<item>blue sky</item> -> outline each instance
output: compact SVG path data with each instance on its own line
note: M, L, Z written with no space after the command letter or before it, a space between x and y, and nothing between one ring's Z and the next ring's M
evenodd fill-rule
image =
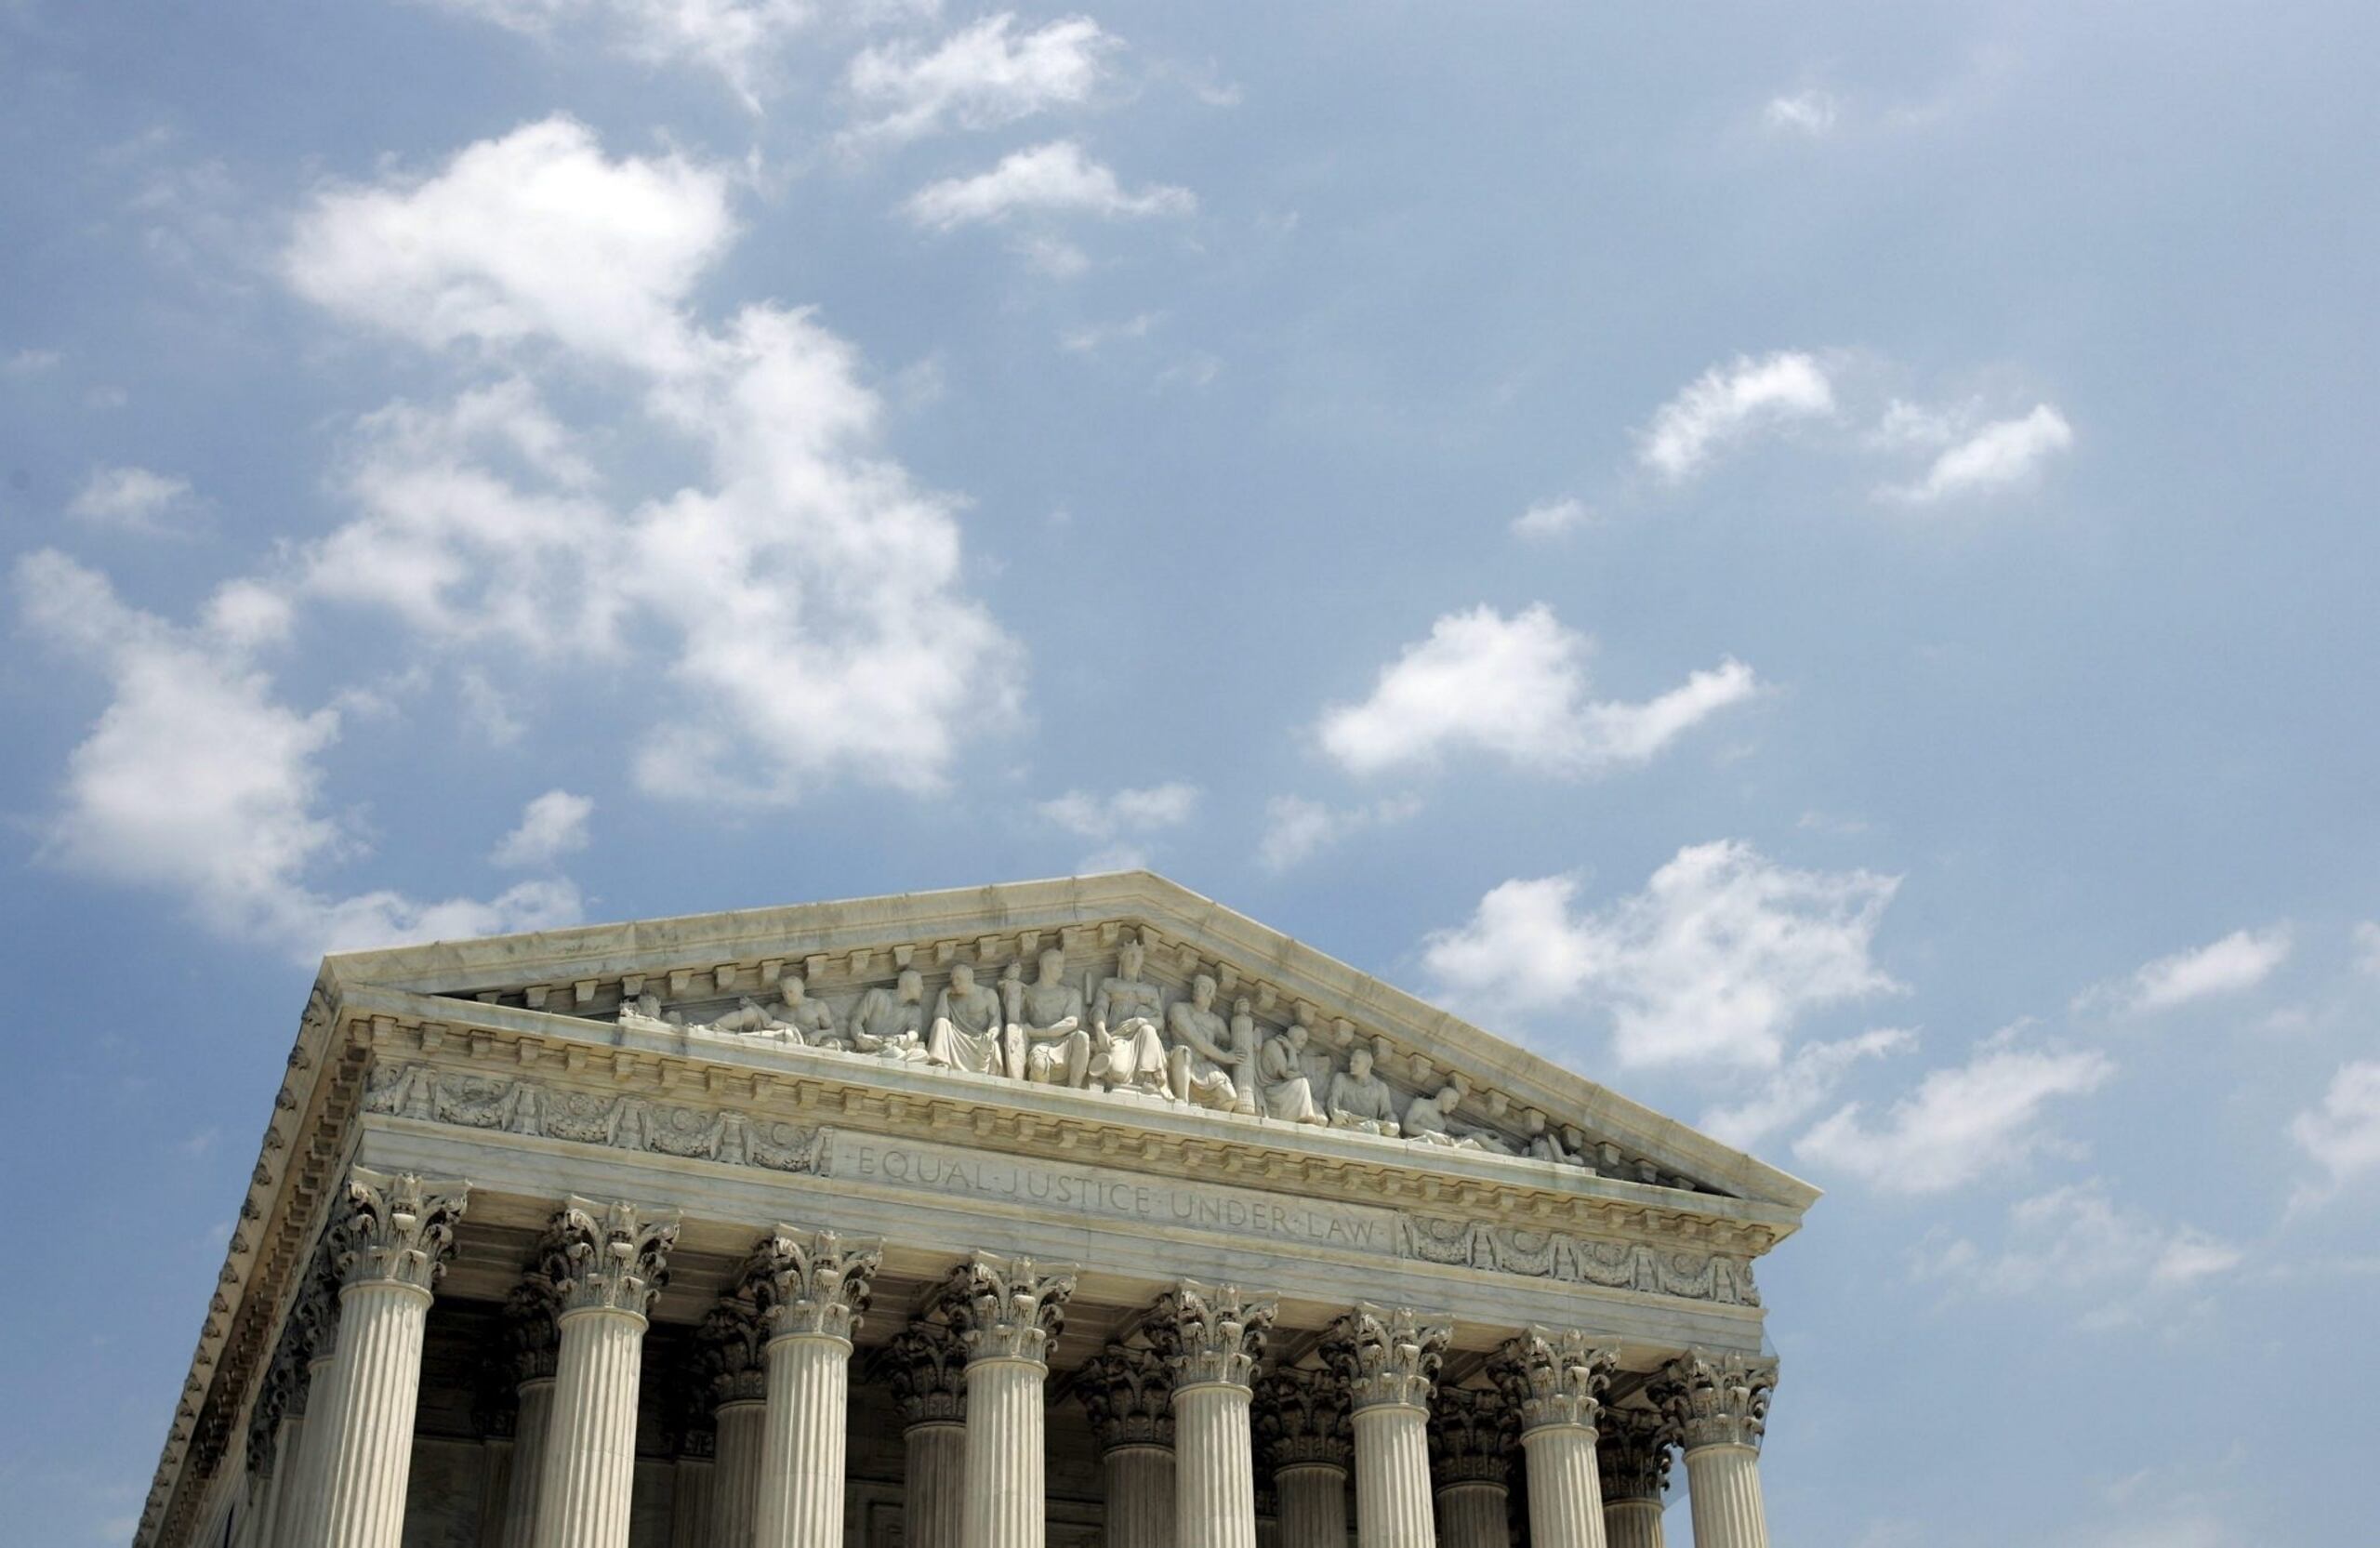
M0 1291L0 1510L27 1542L121 1541L137 1511L314 959L327 946L907 890L1143 862L1811 1178L1830 1194L1763 1273L1784 1369L1765 1469L1779 1541L2209 1545L2368 1539L2380 1174L2380 630L2373 621L2376 13L2360 6L1231 7L987 12L893 0L426 0L310 7L0 1L0 483L7 942L19 1006L4 1110L21 1268Z

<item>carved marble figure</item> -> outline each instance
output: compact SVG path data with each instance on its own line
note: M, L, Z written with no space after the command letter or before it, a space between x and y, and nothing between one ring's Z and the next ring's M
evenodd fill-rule
M1241 1108L1247 1093L1246 1110L1254 1110L1249 1065L1253 1054L1253 1021L1242 1018L1249 1042L1240 1046L1234 1026L1213 1010L1218 986L1213 976L1200 972L1193 981L1191 999L1175 1003L1168 1012L1168 1026L1175 1042L1169 1052L1168 1082L1171 1093L1180 1100L1209 1107Z
M1395 1096L1389 1085L1373 1073L1374 1055L1368 1048L1358 1046L1350 1054L1348 1069L1332 1076L1324 1105L1332 1127L1391 1136L1398 1135L1401 1128L1395 1115Z
M914 969L903 969L893 989L873 986L863 994L853 1007L848 1024L850 1042L859 1052L910 1063L927 1059L922 976Z
M1449 1081L1435 1092L1419 1095L1408 1105L1404 1121L1405 1137L1417 1143L1463 1149L1509 1154L1509 1147L1492 1131L1450 1123L1448 1118L1466 1094L1461 1081Z
M825 1003L807 999L805 981L799 975L788 974L779 981L779 1004L767 1007L746 996L736 1008L708 1025L712 1031L746 1035L770 1035L804 1046L839 1047L844 1046L832 1012Z
M1161 1033L1162 993L1157 986L1141 978L1145 954L1139 942L1127 940L1119 954L1117 972L1101 984L1091 1007L1092 1053L1091 1073L1104 1078L1111 1089L1128 1089L1161 1094L1167 1080L1167 1055Z
M1064 980L1064 951L1051 947L1038 953L1036 979L1028 985L1022 980L1021 964L1012 963L1002 983L1010 1038L1010 1069L1029 1081L1084 1087L1089 1074L1091 1043L1082 992Z
M624 999L617 1011L618 1024L625 1027L635 1027L644 1030L677 1030L682 1028L683 1019L680 1012L671 1012L664 1013L658 995L647 990L631 999Z
M1305 1071L1303 1058L1311 1032L1302 1023L1294 1023L1281 1033L1266 1040L1259 1047L1256 1063L1256 1077L1264 1114L1278 1120L1321 1125L1329 1121L1315 1100L1311 1079Z
M1002 1009L998 993L976 984L972 965L963 961L952 963L949 983L937 999L928 1042L929 1063L971 1073L998 1075L1006 1072L1002 1048Z
M1527 1137L1526 1154L1531 1158L1584 1169L1587 1164L1582 1157L1574 1152L1549 1128L1546 1117L1540 1110L1529 1109L1524 1118L1524 1127Z

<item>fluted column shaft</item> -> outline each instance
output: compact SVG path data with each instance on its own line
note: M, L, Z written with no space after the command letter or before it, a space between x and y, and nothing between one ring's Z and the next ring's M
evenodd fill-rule
M959 1548L964 1534L966 1431L963 1422L936 1420L910 1424L905 1431L904 1520L906 1548Z
M500 1531L496 1540L500 1548L533 1548L555 1387L554 1378L547 1374L523 1381L518 1385L514 1451Z
M1314 1462L1282 1465L1275 1475L1275 1488L1279 1500L1281 1548L1345 1548L1348 1533L1346 1503L1347 1468L1334 1462Z
M1624 1500L1606 1502L1604 1514L1607 1548L1665 1548L1664 1512L1660 1501Z
M1510 1540L1509 1485L1477 1478L1439 1487L1435 1495L1439 1543L1445 1548L1505 1548Z
M645 1317L641 1312L588 1305L566 1311L557 1319L561 1334L553 1403L542 1471L534 1548L627 1548L633 1480L636 1419Z
M1175 1514L1179 1548L1255 1548L1256 1536L1250 1388L1242 1382L1222 1381L1176 1385L1173 1399L1176 1431L1177 1504Z
M1685 1451L1695 1548L1767 1548L1768 1541L1756 1448L1746 1444L1724 1443L1692 1448Z
M334 1368L336 1424L326 1454L324 1539L328 1548L399 1548L410 1465L426 1318L432 1298L427 1288L389 1281L368 1281L347 1286L341 1296L340 1356Z
M517 1444L516 1436L489 1436L483 1440L483 1455L480 1530L477 1540L482 1548L496 1548L503 1529L502 1513L509 1497Z
M1357 1408L1353 1414L1358 1548L1435 1548L1427 1439L1427 1409L1418 1405L1378 1403Z
M308 1420L293 1404L292 1411L282 1422L276 1460L276 1482L271 1500L271 1513L258 1539L259 1548L293 1548L304 1511Z
M1104 1450L1104 1548L1174 1548L1177 1541L1177 1458L1173 1449L1155 1444L1125 1444Z
M303 1418L284 1415L276 1426L271 1445L271 1471L259 1496L252 1528L245 1538L251 1548L274 1548L280 1528L279 1522L291 1499L291 1483L303 1430Z
M310 1391L298 1471L295 1479L294 1508L283 1512L285 1527L281 1548L321 1548L325 1541L330 1458L339 1426L337 1409L340 1388L336 1373L337 1363L336 1349L309 1362Z
M1531 1548L1607 1548L1606 1518L1595 1451L1597 1431L1584 1424L1549 1423L1528 1428L1523 1433Z
M670 1548L711 1548L710 1537L715 1472L715 1458L681 1455L674 1466Z
M837 1548L841 1541L847 1440L850 1341L828 1333L800 1332L777 1336L768 1343L768 1382L757 1537L758 1548Z
M1012 1356L972 1358L967 1367L967 1408L964 1462L967 1506L961 1548L1046 1548L1046 1524L1044 1492L1045 1446L1044 1384L1048 1369L1043 1359Z
M716 1457L712 1477L712 1501L709 1548L750 1548L755 1541L766 1417L765 1402L760 1400L738 1400L722 1403L716 1411Z

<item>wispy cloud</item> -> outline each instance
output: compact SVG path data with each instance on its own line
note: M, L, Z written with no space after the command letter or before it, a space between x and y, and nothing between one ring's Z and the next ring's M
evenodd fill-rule
M1146 843L1153 834L1185 825L1195 814L1201 793L1196 785L1176 781L1150 787L1121 788L1104 795L1078 788L1039 803L1037 809L1043 819L1075 836L1103 845L1079 863L1081 870L1095 871L1140 868L1147 864Z
M1423 960L1434 980L1458 1001L1524 1014L1555 1009L1605 1012L1612 1023L1615 1054L1623 1065L1704 1064L1773 1070L1782 1062L1788 1035L1806 1014L1894 991L1899 986L1871 959L1872 939L1899 880L1866 871L1816 872L1778 867L1746 843L1722 841L1686 847L1653 874L1645 891L1593 911L1577 907L1579 882L1567 876L1509 880L1488 892L1466 924L1433 934L1423 942ZM1881 1033L1865 1052L1887 1052L1896 1035Z
M1732 659L1691 674L1684 683L1650 700L1637 703L1593 699L1587 669L1593 641L1564 625L1541 603L1508 617L1488 606L1439 617L1426 639L1408 646L1382 670L1365 701L1326 708L1316 727L1322 748L1352 773L1365 775L1433 761L1449 752L1486 752L1531 772L1575 777L1648 761L1702 721L1753 695L1758 686L1751 668Z
M70 516L87 523L152 536L178 536L187 533L189 519L201 506L188 480L134 465L95 469L67 508Z
M1805 1161L1846 1172L1886 1193L1924 1194L1946 1192L2017 1163L2050 1141L2044 1116L2054 1101L2095 1092L2117 1073L2115 1064L2101 1052L2026 1045L2015 1027L1990 1039L1963 1065L1935 1070L1872 1124L1863 1117L1864 1103L1847 1103L1797 1141L1794 1154Z
M562 857L585 849L588 843L588 824L595 803L589 799L557 787L533 799L525 807L520 824L504 837L491 855L492 864L508 868L525 868L549 866Z
M715 74L747 107L757 112L776 85L783 49L818 18L814 0L416 0L522 34L549 38L583 31L616 53L650 63L691 66ZM931 10L929 0L919 0L919 8Z
M1075 141L1061 139L1014 152L986 172L934 182L916 192L903 206L913 222L928 229L945 232L971 224L1003 222L1018 213L1077 214L1118 218L1186 216L1197 209L1196 196L1186 188L1154 183L1135 192L1127 191L1110 167L1089 157Z
M1766 429L1791 421L1828 416L1835 410L1835 395L1828 368L1813 354L1799 351L1779 351L1757 358L1743 356L1709 369L1661 407L1638 435L1638 460L1665 483L1680 483L1704 469L1724 451Z
M1264 869L1278 875L1293 868L1322 850L1366 830L1407 821L1421 809L1420 798L1408 795L1349 806L1335 806L1291 795L1273 797L1267 803L1265 827L1258 845L1257 859Z
M1926 505L1975 496L2030 482L2052 457L2070 448L2075 439L2071 426L2057 409L2043 403L2023 417L1990 422L1938 454L1923 476L1911 484L1886 489L1885 493L1909 504Z
M2293 932L2284 922L2258 930L2240 930L2202 946L2169 955L2146 963L2122 983L2096 986L2076 999L2075 1010L2086 1012L2103 1006L2135 1014L2165 1011L2211 998L2241 993L2259 986L2288 959L2293 948Z
M871 47L853 59L845 74L846 89L866 117L844 133L844 143L855 147L908 142L948 128L981 130L998 126L1058 107L1081 105L1090 99L1121 42L1088 17L1067 17L1028 32L1019 32L1013 12L1001 12L983 19L928 47L908 40Z
M2347 1186L2380 1172L2380 1059L2345 1063L2336 1070L2317 1105L2298 1114L2289 1125L2289 1137L2324 1173L2321 1184L2301 1189L2294 1202L2300 1206L2318 1203Z
M1575 497L1566 496L1539 502L1531 506L1511 523L1511 530L1515 536L1531 540L1549 540L1564 536L1588 523L1592 514L1584 502Z
M1771 99L1763 111L1763 122L1770 131L1821 139L1833 131L1840 118L1842 103L1831 92L1812 88Z
M1955 1292L2016 1298L2052 1297L2077 1303L2085 1326L2104 1328L2135 1323L2179 1293L2196 1290L2236 1270L2246 1258L2241 1249L2194 1226L2165 1224L2117 1204L2103 1182L2093 1180L2057 1187L2016 1201L2007 1211L2004 1238L1996 1249L1985 1249L1964 1236L1927 1244L1917 1263L1918 1277L1950 1284Z

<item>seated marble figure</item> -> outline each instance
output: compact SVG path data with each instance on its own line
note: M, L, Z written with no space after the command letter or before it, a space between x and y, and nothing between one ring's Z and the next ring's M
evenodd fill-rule
M779 1003L767 1007L746 996L736 1008L708 1024L710 1031L750 1036L771 1036L805 1046L837 1048L846 1046L829 1006L807 997L804 978L790 973L779 981Z
M1212 1108L1253 1110L1253 1083L1250 1068L1254 1053L1252 1019L1247 1013L1247 1001L1239 1002L1239 1012L1230 1024L1212 1009L1218 988L1214 977L1201 972L1194 979L1191 999L1175 1003L1168 1012L1168 1026L1175 1040L1168 1055L1168 1086L1175 1099Z
M1084 993L1064 980L1064 951L1052 947L1038 953L1035 981L1024 982L1021 962L1012 962L1002 975L1002 998L1007 1025L1008 1063L1011 1073L1033 1082L1084 1088L1089 1078L1092 1041L1086 1012Z
M1332 1127L1395 1137L1401 1128L1395 1115L1395 1095L1386 1082L1373 1073L1374 1055L1368 1048L1357 1047L1350 1055L1348 1068L1331 1077L1324 1109Z
M1127 940L1119 955L1117 972L1102 983L1091 1006L1091 1058L1090 1071L1110 1089L1164 1094L1169 1076L1169 1058L1161 1032L1162 993L1156 985L1141 978L1145 954L1140 943Z
M999 996L990 988L976 984L972 965L963 961L951 964L949 983L937 999L928 1037L928 1063L970 1073L997 1075L1007 1073L1003 1044L1004 1025Z
M1263 1113L1277 1120L1320 1125L1329 1122L1314 1095L1312 1080L1304 1066L1304 1053L1312 1034L1302 1023L1294 1023L1283 1032L1263 1041L1258 1050L1254 1072Z
M847 1025L849 1040L853 1050L898 1062L921 1062L927 1059L922 977L916 970L904 968L892 989L879 986L866 990L854 1004Z

